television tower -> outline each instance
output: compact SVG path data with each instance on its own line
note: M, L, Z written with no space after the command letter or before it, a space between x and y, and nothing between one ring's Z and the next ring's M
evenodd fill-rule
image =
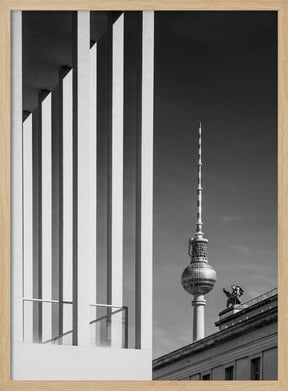
M197 199L197 216L196 231L193 237L189 239L188 255L191 257L190 265L185 268L182 274L181 282L184 289L190 294L194 296L192 301L193 311L193 342L205 337L204 308L206 302L204 295L212 290L216 282L216 273L212 266L208 265L208 240L204 238L202 216L202 192L203 190L201 180L202 169L201 142L201 122L198 122L198 176Z

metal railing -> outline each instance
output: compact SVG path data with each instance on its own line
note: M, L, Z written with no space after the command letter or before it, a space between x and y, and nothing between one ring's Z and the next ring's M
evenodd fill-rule
M278 288L275 288L271 290L252 299L247 301L241 305L248 307L253 305L264 300L277 294L278 292Z
M67 344L72 345L73 337L73 314L72 301L47 300L43 299L27 298L22 298L23 308L23 341L46 344ZM96 346L128 348L128 306L117 306L106 304L90 304L90 344ZM45 322L45 309L46 313L49 308L48 322ZM71 338L66 338L71 335Z
M23 312L23 341L26 342L40 343L42 344L55 343L72 345L72 338L64 338L73 333L72 320L72 306L73 302L64 300L62 301L31 298L22 298ZM48 315L48 321L44 318ZM63 330L64 326L67 331ZM54 309L56 305L58 309Z
M91 344L98 346L125 348L128 348L128 306L117 306L106 304L90 304L92 314L91 316L92 320L90 322L90 340Z
M55 342L64 337L70 334L73 334L73 330L70 330L66 332L59 335L55 337L50 339L43 342L41 343L46 344L51 343L55 344Z

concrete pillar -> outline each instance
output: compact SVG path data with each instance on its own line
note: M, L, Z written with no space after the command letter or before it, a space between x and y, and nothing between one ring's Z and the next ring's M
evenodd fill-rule
M107 268L106 283L107 287L106 294L106 301L110 306L112 303L112 149L112 80L113 76L112 69L113 32L112 23L113 23L111 13L108 17L108 28L104 39L104 48L106 68L105 81L105 105L104 105L107 116L105 119L105 123L107 130L107 230L106 241L107 249L106 247L107 255ZM107 308L107 317L105 329L107 345L111 345L111 309Z
M89 345L89 253L89 242L88 223L90 214L89 205L89 96L90 34L90 11L75 11L73 14L73 209L74 213L73 220L73 325L74 332L73 341L73 345Z
M32 112L32 139L33 147L32 145L33 161L33 298L40 299L42 298L42 262L41 239L42 226L41 207L42 200L41 191L41 178L42 174L41 165L42 165L41 152L42 145L41 140L41 102L39 98L38 107ZM33 302L33 341L36 343L42 342L42 304L38 302Z
M112 69L111 102L112 106L111 121L111 130L108 139L108 187L107 236L107 303L115 306L122 307L123 303L123 109L124 101L123 97L124 57L124 15L122 14L114 23L112 27ZM113 315L113 308L107 312L111 315L111 345L114 347L122 347L122 312ZM107 324L108 329L110 324Z
M89 179L90 213L89 228L90 270L90 300L91 304L97 304L96 291L97 293L96 284L96 277L97 267L96 256L97 250L96 248L97 230L97 160L97 42L90 49L90 113L89 142Z
M14 189L11 193L11 268L12 277L11 280L12 288L11 307L12 311L11 332L13 343L20 342L23 340L23 306L22 302L23 292L23 277L22 273L23 251L23 244L22 197L22 11L11 11L11 107L11 189ZM13 373L13 364L12 368L11 377ZM10 147L6 146L8 152Z
M42 254L41 259L42 265L41 270L42 298L45 300L52 300L52 116L51 93L48 94L41 103L41 144L42 142L41 151L41 179L42 177L41 186L41 210L42 208L41 215L42 220L41 225L41 230L42 234L41 239L41 250ZM52 304L43 302L42 305L42 341L44 342L51 339L52 335Z
M90 304L97 304L97 289L96 285L97 279L97 43L94 43L90 50L90 108L89 147L89 187L90 185L89 194L90 211L89 228L89 249L90 253L89 257L90 277L89 285L90 287ZM90 333L91 343L96 344L96 337L97 339L96 331L97 323L95 323L90 326ZM96 307L90 306L90 321L95 320L96 318Z
M137 102L140 106L138 113L137 160L136 177L136 291L136 298L135 302L136 312L136 331L135 336L136 348L143 349L152 350L152 267L153 251L152 247L153 237L153 115L154 79L154 11L143 11L141 21L140 19L141 43L142 50L139 57L141 61L140 68L140 95Z
M23 252L24 250L23 259L23 297L29 299L33 298L33 173L32 150L32 114L30 114L23 123L23 236ZM33 303L25 300L24 305L24 318L23 322L24 330L24 341L32 343L33 341Z
M62 137L62 198L61 202L62 206L62 272L62 276L60 281L62 294L61 295L63 301L73 301L73 290L72 286L73 280L73 218L74 214L73 207L73 95L72 91L73 75L73 69L62 74L60 81L62 100L61 104L62 116L61 123L63 136ZM62 333L70 331L73 327L72 322L72 307L68 304L62 306ZM65 337L66 341L71 338L71 334L69 337Z
M205 333L204 312L204 308L206 304L206 300L204 299L204 295L200 295L198 296L194 296L194 300L192 301L193 311L193 342L197 341L205 337Z
M61 106L60 103L60 89L58 84L51 93L52 93L52 277L52 300L60 300L61 295L60 286L61 261L60 250L62 242L60 238L61 234L61 223L62 219L61 210L61 192L62 178L60 169L62 156L61 152L62 134L62 130L59 125L60 113ZM56 304L52 304L52 337L58 336L62 330L61 325L60 306Z

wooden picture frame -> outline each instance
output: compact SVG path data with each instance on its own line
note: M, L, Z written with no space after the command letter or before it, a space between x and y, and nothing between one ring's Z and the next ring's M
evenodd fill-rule
M240 2L235 0L186 0L175 2L160 0L137 1L131 0L89 0L85 1L77 0L63 1L35 0L0 0L0 43L1 51L0 70L1 104L0 179L0 244L1 258L0 283L0 330L1 334L0 343L0 390L94 390L142 390L150 388L154 390L190 390L194 389L201 390L284 390L288 390L288 358L287 297L288 293L286 279L288 275L288 261L286 253L286 238L288 234L288 203L286 199L288 192L288 177L286 173L288 161L288 93L287 89L288 77L288 0L245 0ZM231 10L235 11L246 10L278 11L278 17L278 225L279 307L279 318L278 381L260 381L256 382L242 381L231 382L219 381L212 381L206 384L202 382L170 381L139 382L91 381L82 382L78 381L69 382L45 381L10 381L10 14L11 10L218 10Z

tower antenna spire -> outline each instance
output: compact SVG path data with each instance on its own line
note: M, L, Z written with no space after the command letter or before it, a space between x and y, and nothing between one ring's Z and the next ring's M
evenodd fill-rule
M201 123L199 120L198 125L198 177L197 198L197 218L196 229L195 238L203 238L204 233L203 235L202 229L203 225L202 218L202 190L203 192L202 183L202 148L201 141L202 143L201 136Z
M201 176L202 172L201 139L201 123L199 120L198 125L198 176L197 199L197 213L196 232L193 237L189 239L188 252L190 259L190 264L184 270L182 274L181 281L184 290L193 296L192 307L193 305L193 342L205 337L204 315L204 309L206 302L204 295L213 289L216 282L216 273L212 266L208 262L208 240L204 236L202 229L203 224L202 219L202 190Z

